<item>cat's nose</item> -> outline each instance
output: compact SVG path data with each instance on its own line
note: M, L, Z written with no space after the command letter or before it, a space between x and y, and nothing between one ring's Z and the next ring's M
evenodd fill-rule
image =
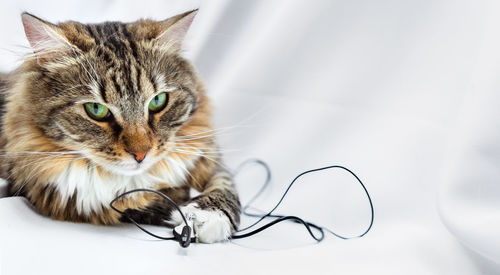
M146 155L149 150L148 148L147 150L137 151L127 151L128 153L132 155L137 162L140 163L145 159Z

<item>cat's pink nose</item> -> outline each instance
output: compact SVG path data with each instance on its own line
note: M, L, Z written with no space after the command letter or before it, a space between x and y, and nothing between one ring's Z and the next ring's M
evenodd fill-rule
M133 155L134 159L139 163L141 163L144 159L148 151L149 150L146 150L142 151L129 151L130 154Z

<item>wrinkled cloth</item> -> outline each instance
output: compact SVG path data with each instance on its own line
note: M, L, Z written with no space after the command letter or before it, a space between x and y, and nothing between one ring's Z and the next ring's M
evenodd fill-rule
M293 223L279 225L252 238L213 245L195 244L184 250L175 242L153 241L130 224L106 227L55 221L39 216L23 198L0 198L0 270L5 274L81 274L104 273L143 274L213 273L222 274L428 274L500 274L499 211L500 115L499 111L500 39L500 3L492 0L470 1L432 0L416 1L327 1L203 1L185 44L186 56L195 63L213 101L217 137L227 165L232 169L248 157L258 157L268 162L273 172L273 183L254 205L262 210L270 210L293 177L304 170L339 163L353 170L365 183L372 196L376 214L373 230L363 238L344 241L329 235L323 243L315 244L308 236L305 229ZM369 207L362 190L352 177L340 170L305 176L292 189L277 212L296 215L348 236L360 234L369 222ZM146 16L161 19L196 6L194 1L115 2L77 1L73 4L10 1L0 13L1 31L2 45L26 44L17 11L25 9L51 21L69 19L93 22L109 20L129 21ZM265 176L259 167L250 167L235 177L243 204L260 188ZM4 52L0 57L0 64L5 70L13 67L13 57ZM150 227L159 234L170 235L169 229ZM245 217L243 226L252 221Z

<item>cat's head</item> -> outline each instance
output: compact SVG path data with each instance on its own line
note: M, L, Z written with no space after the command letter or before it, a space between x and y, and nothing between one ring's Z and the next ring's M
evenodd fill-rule
M18 104L19 112L29 112L35 125L45 137L66 150L79 152L96 164L115 173L132 175L144 172L167 154L169 149L167 143L191 118L204 98L202 86L189 62L181 57L180 50L183 39L196 13L193 11L178 15L163 21L141 20L132 23L110 22L99 24L83 24L71 21L58 24L52 24L27 13L22 15L25 32L34 53L24 66L24 97L22 101L10 104Z

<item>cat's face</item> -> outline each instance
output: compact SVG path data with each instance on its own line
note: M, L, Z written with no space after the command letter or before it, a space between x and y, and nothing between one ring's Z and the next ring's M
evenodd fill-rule
M169 150L169 142L186 123L197 109L199 102L199 82L190 64L179 55L180 42L194 15L187 13L162 22L144 21L128 24L114 22L95 25L85 25L74 22L52 25L29 15L24 15L23 20L28 38L35 49L36 64L26 85L33 93L26 101L24 110L32 112L34 122L46 137L67 150L76 151L96 164L114 173L132 175L144 172L167 154ZM49 45L54 48L43 49Z

